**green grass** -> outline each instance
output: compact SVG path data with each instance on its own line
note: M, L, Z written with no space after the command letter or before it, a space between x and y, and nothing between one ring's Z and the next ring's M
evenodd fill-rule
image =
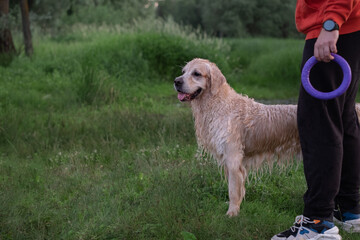
M282 169L276 168L271 172L252 173L247 184L247 194L238 217L232 218L225 216L228 200L226 183L214 161L196 158L197 149L191 113L188 106L178 102L172 84L174 78L181 73L181 66L194 57L207 58L217 63L233 87L238 91L255 98L275 101L297 99L298 80L302 41L296 40L261 39L235 39L223 41L193 35L182 29L165 25L144 31L130 30L97 31L88 30L72 32L56 38L36 38L35 54L31 60L22 55L15 57L9 66L0 68L0 239L227 239L240 239L244 240L267 239L290 226L296 215L302 212L302 195L306 188L301 164ZM360 239L360 237L342 233L344 239Z

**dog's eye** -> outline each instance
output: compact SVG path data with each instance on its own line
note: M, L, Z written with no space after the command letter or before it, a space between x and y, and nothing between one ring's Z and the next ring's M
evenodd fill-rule
M198 77L202 75L198 72L196 71L192 73L194 74L193 75L196 77Z

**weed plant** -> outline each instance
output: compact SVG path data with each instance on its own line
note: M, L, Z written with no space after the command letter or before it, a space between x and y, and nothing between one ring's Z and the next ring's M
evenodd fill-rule
M149 23L138 23L135 28L130 30L114 27L101 27L96 31L88 26L55 38L35 36L35 55L30 59L21 54L15 58L9 66L0 68L0 239L226 239L240 239L245 240L266 239L290 226L296 215L302 213L302 196L305 186L301 165L297 164L283 169L274 167L272 172L252 173L247 185L247 194L238 217L229 219L225 214L228 206L227 186L220 170L213 161L196 157L197 149L191 112L187 104L179 103L172 85L175 77L181 74L181 68L188 61L195 57L207 58L218 64L232 86L238 91L258 99L267 99L272 101L296 99L299 85L299 66L302 42L297 40L261 39L242 39L222 40L212 39L192 33L172 23L161 22L149 28ZM343 239L360 239L343 233Z

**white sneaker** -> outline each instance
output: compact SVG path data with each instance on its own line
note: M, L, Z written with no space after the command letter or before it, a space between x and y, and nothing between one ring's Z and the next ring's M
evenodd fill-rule
M337 211L334 211L334 223L335 223L345 230L346 232L355 233L360 233L360 214L355 214L348 212L341 214L340 211L335 210Z
M314 219L311 219L301 215L302 216L297 216L293 226L289 229L272 237L272 240L340 240L342 239L339 233L339 229L332 222Z

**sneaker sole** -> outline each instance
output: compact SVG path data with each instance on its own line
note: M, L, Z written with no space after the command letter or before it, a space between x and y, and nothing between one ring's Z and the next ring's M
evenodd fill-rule
M317 235L316 237L308 239L309 238L298 238L301 240L342 240L342 237L339 235L322 234L321 235ZM271 238L271 240L285 240L285 238Z
M319 235L313 238L308 239L310 240L342 240L341 236L339 235L336 236L327 234L323 234Z
M340 221L334 217L334 222L347 232L352 233L360 233L360 219L346 221L344 222Z
M342 237L338 234L339 232L338 226L337 228L336 226L331 229L328 229L330 230L324 232L324 234L319 234L311 238L307 238L299 236L297 236L296 240L342 240ZM286 238L280 238L275 236L270 240L286 240Z
M341 236L337 234L338 235L328 234L322 234L318 235L313 238L307 239L309 238L298 238L296 239L307 240L342 240L342 237ZM279 240L277 239L285 240L285 238L273 238L270 240Z
M326 234L319 234L321 235L317 235L316 237L308 239L309 240L342 240L342 237L341 236L337 234L338 235Z
M336 226L324 232L324 234L320 234L314 237L309 239L310 240L342 240L342 238L339 234L339 230Z

